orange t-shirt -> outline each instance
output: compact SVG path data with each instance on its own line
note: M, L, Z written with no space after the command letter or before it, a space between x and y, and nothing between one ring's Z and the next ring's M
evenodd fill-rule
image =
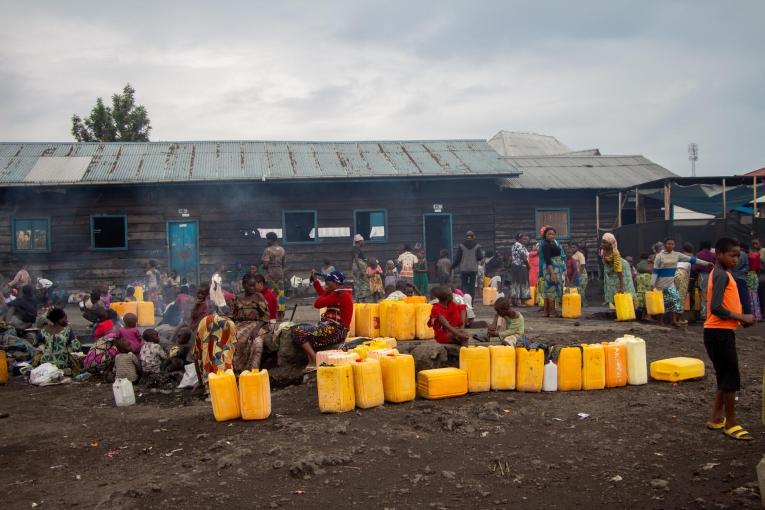
M729 318L724 319L713 313L714 309L720 306L729 312L740 314L742 313L742 306L740 300L736 283L731 273L716 266L710 274L708 282L707 299L707 312L708 316L704 324L704 328L713 329L728 329L733 330L737 329L740 321ZM725 285L720 304L719 300L719 294L715 300L714 291L715 285Z

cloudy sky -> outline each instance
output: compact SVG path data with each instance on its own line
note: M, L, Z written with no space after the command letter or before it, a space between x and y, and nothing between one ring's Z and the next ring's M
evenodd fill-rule
M596 147L609 154L642 154L678 173L688 175L687 144L693 140L700 145L699 174L714 175L738 173L765 166L765 29L765 1L526 1L233 2L165 1L140 2L0 1L0 141L68 141L71 114L87 114L97 96L107 97L130 81L151 116L153 140L249 139L304 140L488 138L501 129L551 134L575 150Z

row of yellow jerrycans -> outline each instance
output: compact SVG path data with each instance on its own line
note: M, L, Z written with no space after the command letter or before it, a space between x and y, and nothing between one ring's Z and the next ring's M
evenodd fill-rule
M433 329L428 326L432 306L426 302L382 301L378 303L358 303L354 305L354 318L349 336L366 337L392 337L400 341L433 339L435 335ZM415 296L408 299L415 298L421 301L425 300L424 296Z
M545 365L545 352L540 349L527 349L522 347L498 346L483 347L479 346L463 347L460 352L460 368L466 372L468 377L468 391L475 392L493 390L514 390L527 392L592 390L623 386L627 384L638 385L647 384L647 371L645 341L634 337L623 337L616 341L561 348L556 362L551 360Z
M268 418L271 413L271 396L268 370L251 371L247 370L240 374L238 380L233 371L229 369L224 372L212 373L208 375L208 382L214 417L216 421L222 422L241 418L245 420L262 420Z
M122 317L129 313L136 315L138 320L137 325L140 327L150 327L155 325L155 316L154 303L150 301L136 301L132 302L112 302L109 307Z

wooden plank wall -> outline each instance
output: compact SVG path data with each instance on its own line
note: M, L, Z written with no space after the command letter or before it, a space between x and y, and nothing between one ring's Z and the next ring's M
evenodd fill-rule
M20 187L0 190L0 273L11 277L20 261L26 262L34 276L43 275L70 289L88 290L97 284L123 284L141 277L149 260L156 259L165 270L168 263L166 221L187 219L199 221L200 277L206 282L216 264L223 263L230 267L258 263L266 241L243 233L262 228L282 228L282 210L317 210L318 227L348 227L353 231L353 210L358 209L388 209L388 241L366 244L365 253L382 261L396 257L401 244L421 242L423 237L422 214L433 212L433 204L443 204L443 212L453 213L453 239L456 247L468 229L474 231L480 244L486 248L509 249L516 231L535 232L534 207L570 207L573 239L586 243L590 260L594 261L596 242L593 190L571 191L499 190L494 180L472 179L468 181L421 181L342 183L258 183L72 187L50 192ZM326 238L315 244L286 244L289 269L304 277L327 257L341 270L350 271L351 238ZM11 251L11 222L13 217L51 217L51 253L19 255ZM129 251L98 251L90 249L90 216L99 214L127 214ZM605 229L609 218L616 218L616 200L601 200L601 222ZM178 209L188 209L189 218L181 217Z
M12 254L10 233L0 237L0 273L11 276L22 259L33 274L42 274L69 288L86 289L100 283L123 283L141 277L149 260L157 260L166 269L167 263L166 221L183 219L177 210L188 209L190 219L199 221L200 277L207 281L215 265L221 263L231 266L258 263L266 241L243 233L262 228L282 228L282 210L317 210L318 227L353 227L353 210L379 208L388 210L388 241L380 243L369 243L365 249L366 255L382 259L395 258L402 243L422 242L422 215L433 211L433 204L442 204L445 212L452 212L455 243L470 229L474 230L480 243L490 247L494 241L493 195L499 192L493 180L471 180L469 185L458 181L439 182L319 183L273 183L155 186L125 186L69 188L64 192L42 192L27 188L0 190L0 225L8 225L2 232L9 232L12 217L51 217L51 252L43 254ZM306 277L311 268L319 268L324 258L329 258L341 270L350 271L351 238L326 238L315 244L286 244L290 269ZM128 214L128 251L98 251L90 249L90 214Z

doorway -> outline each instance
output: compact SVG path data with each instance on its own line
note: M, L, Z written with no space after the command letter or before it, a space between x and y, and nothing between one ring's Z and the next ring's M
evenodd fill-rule
M176 270L181 278L186 278L189 283L198 283L198 221L167 221L167 228L169 270Z
M441 249L448 250L450 260L452 257L452 217L451 213L428 213L423 215L423 237L427 260L432 263L438 260Z

